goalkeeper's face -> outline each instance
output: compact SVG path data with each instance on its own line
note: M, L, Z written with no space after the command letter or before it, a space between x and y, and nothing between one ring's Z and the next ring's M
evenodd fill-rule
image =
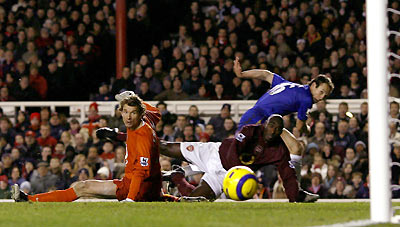
M138 110L138 107L136 106L130 106L126 104L125 104L122 111L122 116L125 126L129 129L134 130L138 128L140 124L142 116Z

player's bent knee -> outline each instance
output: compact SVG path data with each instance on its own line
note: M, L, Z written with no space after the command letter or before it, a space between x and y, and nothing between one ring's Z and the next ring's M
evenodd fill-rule
M71 186L71 188L73 188L75 192L78 197L87 196L89 196L88 189L87 191L88 187L88 182L86 181L77 181L79 182L74 182Z

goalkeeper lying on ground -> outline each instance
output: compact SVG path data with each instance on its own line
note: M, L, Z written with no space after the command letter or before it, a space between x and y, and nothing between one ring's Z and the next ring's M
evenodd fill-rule
M91 180L81 181L73 183L69 189L50 192L34 195L27 195L19 189L17 184L12 187L12 198L18 202L28 201L45 202L68 202L73 201L81 197L89 197L115 199L128 202L139 201L177 201L176 197L161 194L162 180L159 161L159 141L154 130L154 126L160 119L160 113L158 109L144 102L137 96L133 94L128 96L119 97L120 104L119 109L122 113L123 121L127 129L127 134L123 135L123 139L127 145L127 154L125 158L125 175L123 179L105 180Z

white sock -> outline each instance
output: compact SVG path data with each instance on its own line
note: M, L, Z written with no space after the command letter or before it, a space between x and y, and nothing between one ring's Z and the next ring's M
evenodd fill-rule
M290 158L291 158L290 164L293 165L296 173L298 183L300 184L301 180L301 171L302 161L302 157L299 155L290 154Z

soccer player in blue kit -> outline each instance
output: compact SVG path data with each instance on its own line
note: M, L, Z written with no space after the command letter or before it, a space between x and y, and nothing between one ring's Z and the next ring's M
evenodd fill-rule
M330 95L334 88L332 81L324 75L320 75L310 81L308 85L302 85L288 81L278 75L267 70L257 69L247 70L242 72L242 69L237 56L234 62L234 71L237 77L242 78L257 79L264 80L271 84L271 89L266 92L256 103L251 109L247 110L241 118L238 127L238 131L245 125L250 124L254 124L260 121L263 123L273 114L279 114L283 116L292 113L297 112L296 128L301 132L309 133L310 131L309 127L306 123L307 117L307 111L311 108L313 104L325 99ZM300 153L291 153L291 163L295 168L298 179L300 179L300 173L302 154Z
M266 92L257 102L252 108L245 112L245 113L241 118L238 126L238 130L244 126L244 125L257 123L260 120L262 124L267 118L273 114L279 114L283 116L292 113L297 112L296 128L301 132L310 132L305 122L307 119L307 111L312 107L313 103L316 103L324 99L332 93L334 86L330 79L324 75L320 75L315 78L306 85L302 85L288 81L278 75L267 70L256 69L243 71L239 62L239 58L236 58L234 64L234 71L237 77L242 78L257 79L264 80L271 84L271 89Z

